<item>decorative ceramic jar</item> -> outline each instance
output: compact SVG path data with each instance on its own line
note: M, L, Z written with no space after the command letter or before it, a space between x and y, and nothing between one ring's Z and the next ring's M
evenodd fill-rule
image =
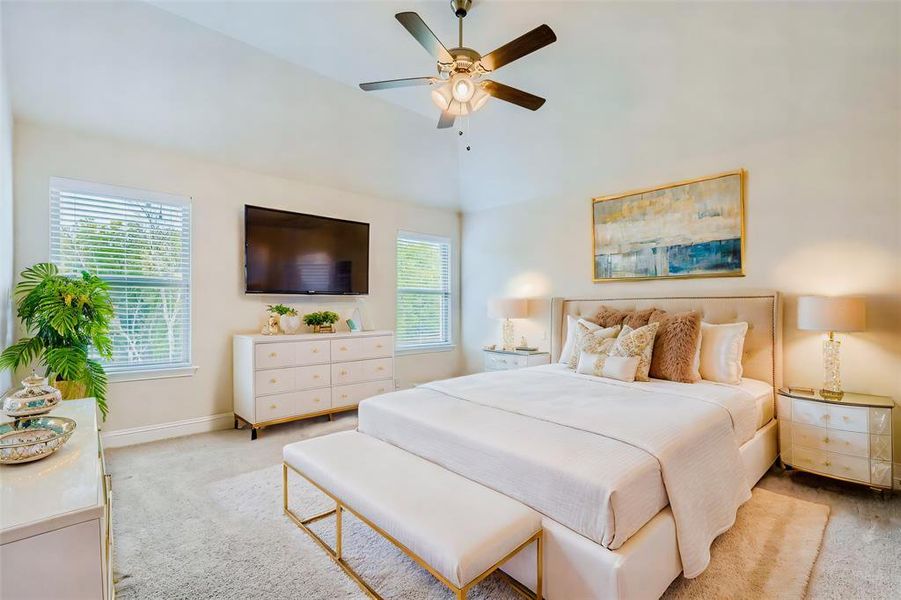
M33 374L21 381L24 388L6 397L3 403L3 410L9 416L15 418L38 415L46 413L53 409L62 399L62 394L60 390L50 385L47 378L38 376Z
M76 422L72 419L61 417L45 416L43 417L28 417L0 425L0 464L13 464L30 462L44 458L54 453L66 443L76 428Z
M301 318L297 315L286 315L280 315L279 322L282 331L287 334L294 334L299 330L301 323Z

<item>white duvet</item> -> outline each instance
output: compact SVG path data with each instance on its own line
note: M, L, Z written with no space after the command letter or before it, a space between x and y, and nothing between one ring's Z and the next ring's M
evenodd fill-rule
M669 382L626 383L575 374L556 364L537 368L486 373L431 383L419 388L373 398L360 404L359 430L399 446L519 500L609 549L616 549L669 502L672 507L685 577L695 577L707 567L711 541L733 524L738 506L751 497L738 447L754 435L758 411L753 395L736 386L706 383L688 385Z

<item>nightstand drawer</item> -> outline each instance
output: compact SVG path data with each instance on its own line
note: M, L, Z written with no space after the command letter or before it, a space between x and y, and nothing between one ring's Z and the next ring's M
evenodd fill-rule
M870 460L863 458L843 455L831 452L796 446L793 450L793 464L803 469L852 480L868 483L870 479Z
M491 371L514 369L526 367L528 363L527 357L523 356L490 354L486 354L485 359L485 369Z
M865 458L869 456L869 445L868 434L856 432L850 432L824 428L798 423L792 429L792 439L794 445L840 453L847 455L856 456Z
M792 420L796 423L800 423L835 429L865 433L868 432L868 422L869 418L868 409L863 407L848 407L804 400L794 399L792 410Z

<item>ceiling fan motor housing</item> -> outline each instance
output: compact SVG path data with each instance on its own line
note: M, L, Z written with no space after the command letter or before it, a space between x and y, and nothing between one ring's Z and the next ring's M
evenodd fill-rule
M452 9L457 17L462 18L466 16L472 4L472 0L451 0L450 4L451 4Z

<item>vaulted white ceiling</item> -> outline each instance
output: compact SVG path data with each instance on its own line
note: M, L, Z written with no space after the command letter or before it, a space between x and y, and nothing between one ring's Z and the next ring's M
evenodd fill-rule
M561 196L585 198L698 173L742 167L755 151L762 154L795 132L836 132L836 126L876 132L898 108L899 28L897 3L595 2L477 0L465 23L464 43L484 54L544 22L553 27L559 41L492 74L492 78L548 99L537 113L494 99L457 129L438 131L428 88L408 88L366 93L357 88L359 82L433 74L435 63L393 17L396 12L415 9L447 46L455 45L456 23L446 0L298 1L256 2L157 0L151 5L133 1L48 3L3 0L14 111L19 116L150 142L259 170L386 197L472 210L530 200L557 201Z
M2 2L5 47L13 107L16 118L38 121L168 148L262 172L297 178L308 182L410 202L451 207L459 206L458 159L451 131L437 131L432 120L324 76L296 61L289 61L144 2ZM203 3L211 15L225 9L225 4ZM294 18L310 29L309 18L297 13ZM312 54L325 50L307 46ZM273 23L283 17L273 12Z

